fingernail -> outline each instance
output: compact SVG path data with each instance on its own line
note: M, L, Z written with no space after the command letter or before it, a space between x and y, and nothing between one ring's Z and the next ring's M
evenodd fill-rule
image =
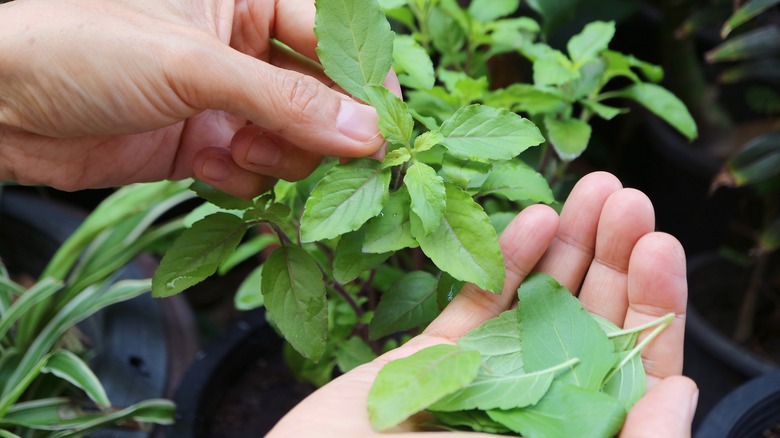
M203 175L208 179L212 181L223 181L228 179L230 172L230 166L223 159L217 158L208 158L203 165L202 170Z
M280 162L281 154L280 147L270 139L263 137L259 137L253 141L247 153L246 160L250 163L260 166L269 167L275 166Z
M372 107L347 100L342 100L337 118L337 127L340 132L348 137L358 141L369 141L379 136L378 121L378 116L376 110Z

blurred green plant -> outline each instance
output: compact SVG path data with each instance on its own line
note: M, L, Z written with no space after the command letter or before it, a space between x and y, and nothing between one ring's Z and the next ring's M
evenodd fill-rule
M147 427L151 424L169 424L173 421L174 407L170 401L156 399L143 401L131 406L113 406L102 385L85 360L89 353L75 333L77 324L110 305L131 299L152 289L150 280L131 280L115 281L117 273L143 249L159 239L181 231L183 224L176 220L155 224L162 214L174 205L194 195L187 190L188 182L164 182L153 184L139 184L120 189L99 205L60 247L34 285L26 288L15 282L0 262L0 435L4 437L78 437L108 426Z

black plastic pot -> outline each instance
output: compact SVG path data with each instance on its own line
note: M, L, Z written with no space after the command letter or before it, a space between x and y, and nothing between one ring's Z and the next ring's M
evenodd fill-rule
M109 398L115 406L126 406L146 399L170 397L187 364L197 348L197 340L191 310L182 298L159 300L152 298L150 294L144 294L136 298L104 309L78 325L88 338L93 354L90 365L105 388ZM40 274L57 249L80 224L86 215L83 211L66 204L5 188L0 195L0 256L11 272L24 272L34 277ZM148 278L153 274L156 261L149 257L140 257L123 268L117 279L135 279ZM150 436L148 432L125 430L104 430L89 435L93 437L132 438L144 438Z
M695 435L696 438L771 438L780 436L780 370L753 379L733 391L718 404L705 419Z
M735 318L725 314L716 321L704 307L737 309L739 304L732 301L744 289L748 273L742 268L715 254L707 254L690 258L688 266L689 292L689 303L687 313L684 374L696 381L700 389L700 395L694 427L697 431L704 417L708 415L720 401L732 391L754 377L779 371L778 364L734 342L728 335L730 330L727 326Z
M182 382L174 400L177 405L177 418L175 424L167 429L165 436L171 438L213 438L220 437L239 438L263 436L294 406L314 390L313 386L295 381L283 358L283 341L268 324L262 311L252 311L235 323L199 353Z

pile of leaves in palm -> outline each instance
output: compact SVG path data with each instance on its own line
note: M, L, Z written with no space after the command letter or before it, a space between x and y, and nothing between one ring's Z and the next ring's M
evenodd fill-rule
M646 391L646 376L639 351L672 321L674 314L668 314L648 324L624 330L609 322L586 311L575 297L551 277L544 274L532 274L518 290L519 306L483 323L460 339L456 345L443 344L426 348L408 357L391 362L381 370L369 395L369 415L374 428L381 431L394 427L415 413L427 409L434 419L429 426L455 430L472 430L491 433L519 434L526 437L567 436L590 437L610 437L619 433L629 409ZM648 329L654 329L638 343L640 333Z

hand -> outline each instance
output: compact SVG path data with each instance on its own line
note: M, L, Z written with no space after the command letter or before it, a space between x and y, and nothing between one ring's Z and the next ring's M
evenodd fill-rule
M375 154L384 143L378 132L376 111L333 89L315 61L314 0L65 0L54 6L47 0L23 0L0 5L0 151L0 181L10 178L24 184L44 184L67 190L194 176L226 192L249 198L269 188L274 178L301 179L318 166L322 155L354 157ZM389 74L386 86L400 95L400 88L394 74Z
M368 392L380 368L389 361L407 356L427 346L442 343L451 343L487 319L494 317L512 305L520 282L532 271L545 271L578 295L585 308L625 328L639 325L671 312L676 314L674 321L643 350L642 357L647 374L649 391L629 412L621 437L689 436L698 391L691 380L681 376L684 327L687 292L684 251L678 241L667 234L654 232L654 213L649 199L639 191L623 188L614 176L604 173L594 173L585 177L575 186L559 218L551 208L539 205L524 209L501 235L500 242L508 271L502 295L494 295L469 284L425 331L404 345L336 379L304 400L277 424L269 436L362 437L376 435L369 424L366 403ZM411 420L399 427L399 432L415 430L415 422Z

